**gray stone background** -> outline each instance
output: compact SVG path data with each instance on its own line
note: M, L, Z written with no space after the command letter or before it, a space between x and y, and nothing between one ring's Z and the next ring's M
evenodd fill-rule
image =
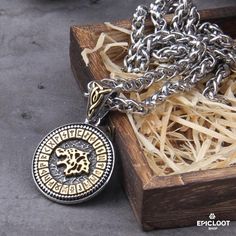
M0 0L0 7L0 232L0 236L57 235L63 235L67 236L74 235L84 236L103 235L121 236L156 235L209 235L213 233L204 228L191 227L187 228L155 231L144 234L137 223L121 187L119 173L115 173L112 182L103 193L90 202L77 206L65 206L54 203L43 197L37 190L32 180L31 173L31 161L34 150L41 138L49 131L59 125L76 121L83 121L85 117L85 101L73 78L70 68L69 55L69 26L76 24L84 24L122 19L130 17L137 4L151 1L131 0L76 0ZM236 4L234 0L207 0L196 3L200 8L211 6L215 7ZM231 223L230 227L219 229L213 235L236 235L236 223Z

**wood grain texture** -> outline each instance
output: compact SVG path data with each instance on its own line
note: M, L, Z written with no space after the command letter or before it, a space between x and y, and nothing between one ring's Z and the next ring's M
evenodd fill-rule
M165 228L195 225L197 220L203 220L208 218L209 213L214 212L218 218L236 220L236 167L194 172L164 177L156 176L149 167L139 145L132 129L125 115L118 113L113 113L110 117L110 123L115 127L114 138L118 152L121 158L122 162L124 182L124 187L132 207L137 218L144 230L150 230L156 228ZM108 32L114 35L120 33L109 29L103 24L89 26L73 26L71 29L71 39L70 50L71 66L76 79L83 90L86 90L87 83L91 80L99 80L109 75L103 64L99 53L94 53L89 56L90 62L87 68L80 54L84 48L93 48L96 44L97 39L101 32ZM201 12L201 19L205 21L207 20L219 24L225 32L236 38L236 31L234 28L236 21L236 7L209 10L205 10ZM130 21L125 20L114 23L125 28L130 28ZM171 19L170 15L167 20Z

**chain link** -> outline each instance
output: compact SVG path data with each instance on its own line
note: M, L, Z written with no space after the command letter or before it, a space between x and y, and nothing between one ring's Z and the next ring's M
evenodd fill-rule
M118 95L109 99L108 104L111 110L117 110L121 112L141 113L142 114L147 112L173 94L190 90L201 80L211 75L211 79L207 80L203 94L210 99L215 99L220 85L224 79L228 77L236 66L236 48L233 39L223 33L217 25L206 22L200 24L200 17L198 12L191 0L157 0L148 7L142 5L137 7L136 11L133 16L132 25L131 44L127 55L124 60L124 71L131 73L143 73L144 75L136 79L132 79L128 80L120 78L112 79L103 79L101 82L102 86L113 89ZM140 102L129 99L119 96L120 93L139 92L150 87L154 83L161 81L165 82L161 89L146 99ZM153 33L145 35L145 23L148 17L150 17L154 27ZM175 13L169 26L165 19L165 14ZM181 78L177 81L173 79L177 74Z

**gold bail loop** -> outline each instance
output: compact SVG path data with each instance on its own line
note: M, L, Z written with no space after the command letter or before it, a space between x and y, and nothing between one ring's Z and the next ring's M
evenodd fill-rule
M108 98L110 98L113 93L113 90L109 88L105 88L98 83L98 82L93 81L88 84L88 91L87 95L88 97L87 114L86 123L92 123L92 124L97 126L100 122L103 117L110 111L110 109L107 103Z

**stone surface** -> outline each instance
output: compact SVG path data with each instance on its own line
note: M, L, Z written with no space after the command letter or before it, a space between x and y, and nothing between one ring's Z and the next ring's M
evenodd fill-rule
M139 0L122 0L118 1L110 0L93 1L85 0L76 1L72 0L25 0L17 1L1 0L0 9L0 136L0 236L30 235L41 236L48 235L52 236L57 235L80 235L84 236L111 235L130 235L208 235L209 231L204 228L191 227L187 228L156 231L146 233L142 232L136 221L121 187L118 168L115 173L112 181L105 191L90 202L76 206L65 206L54 203L43 197L37 190L32 180L31 173L31 161L33 152L41 138L49 131L59 125L76 121L83 121L85 112L85 101L74 80L70 69L69 58L69 27L74 24L87 24L126 18L131 15L136 5L143 2ZM200 1L200 7L227 5L235 5L235 0L224 1L220 0ZM236 235L236 223L231 223L230 227L219 229L213 234L218 235Z

